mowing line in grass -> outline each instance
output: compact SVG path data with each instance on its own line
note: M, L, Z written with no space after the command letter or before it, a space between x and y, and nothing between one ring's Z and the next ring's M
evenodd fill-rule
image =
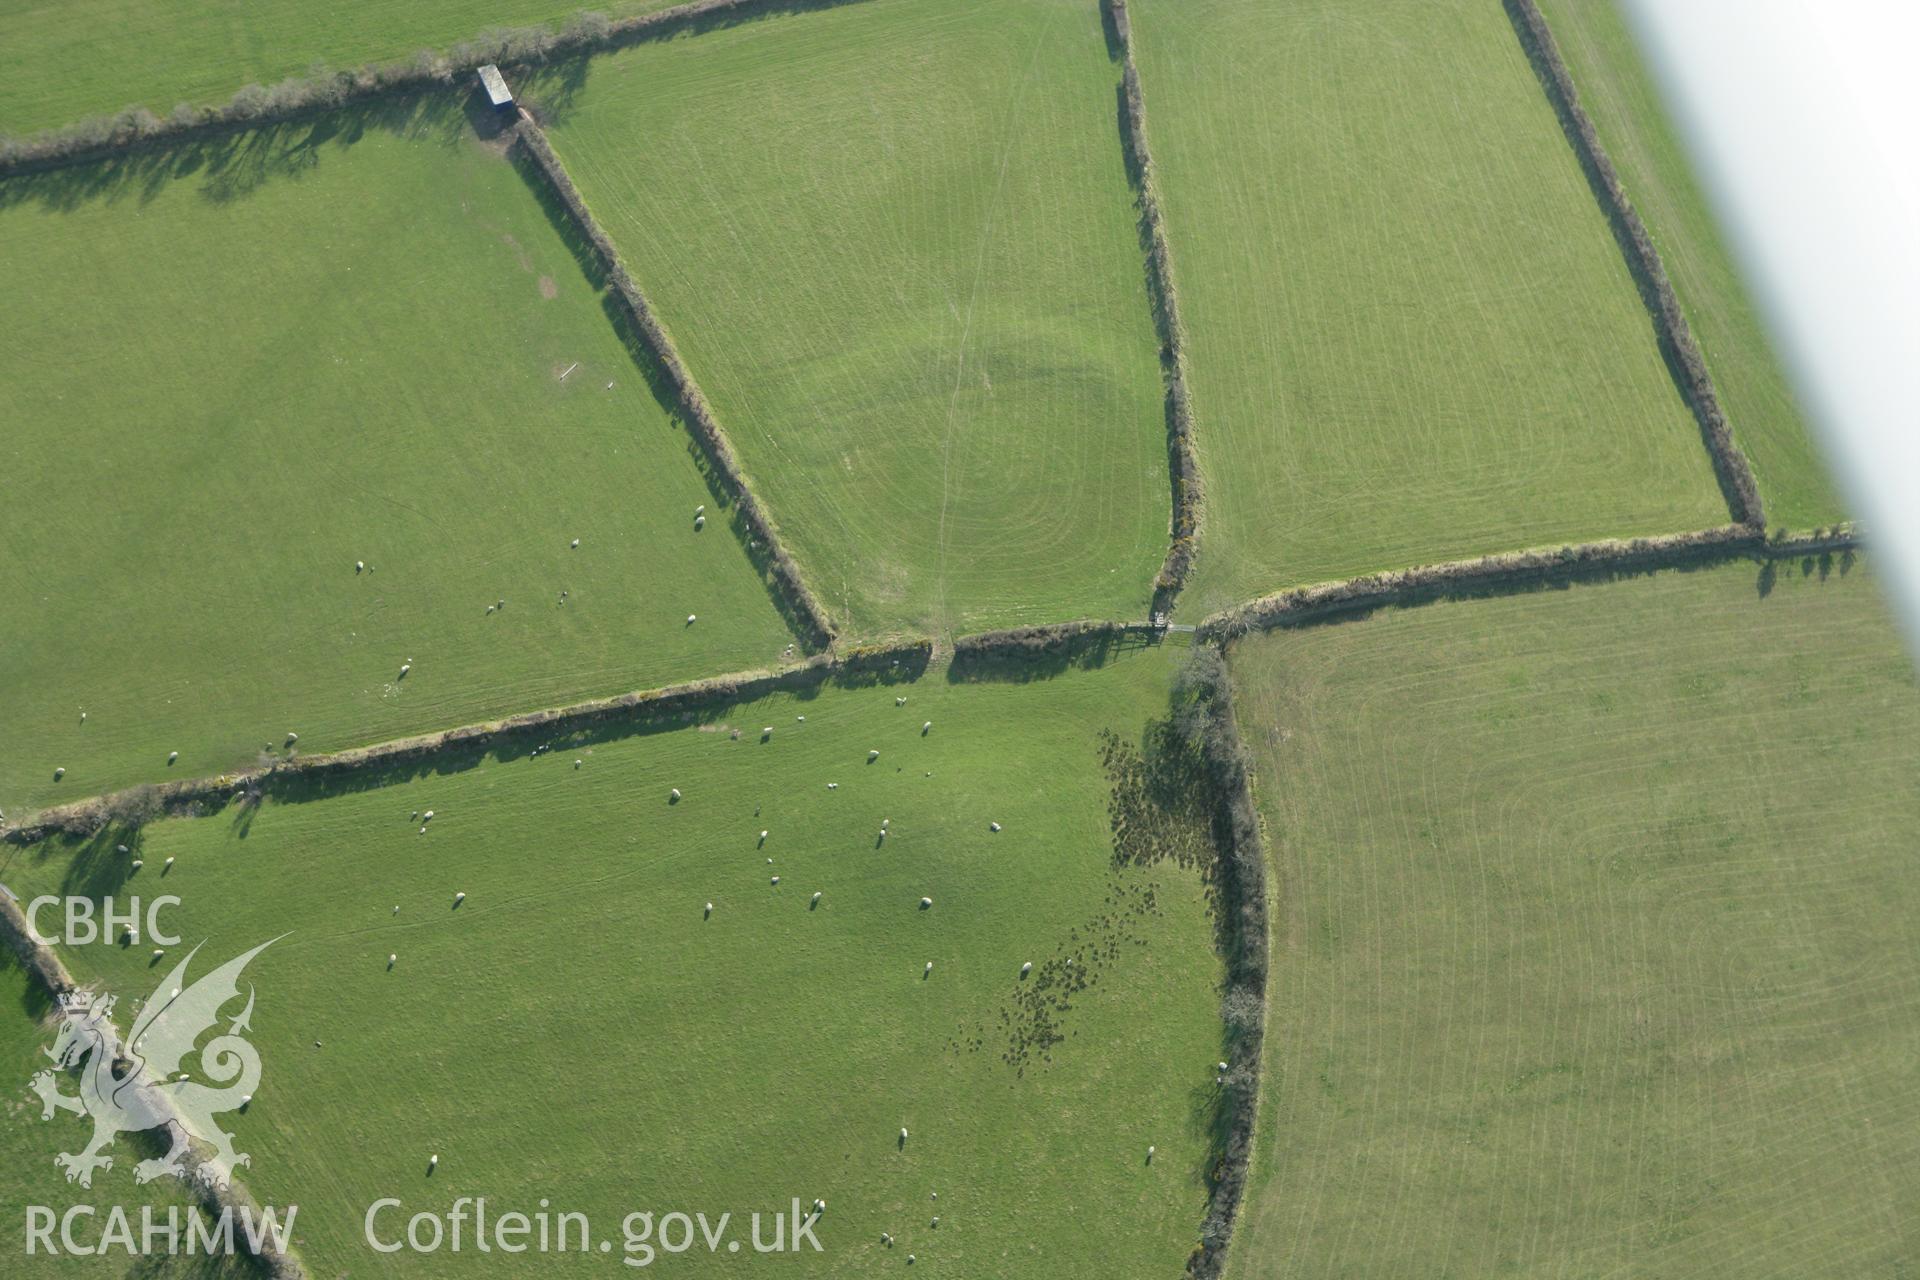
M1919 796L1912 784L1920 725L1916 675L1865 558L1815 554L1470 602L1441 602L1234 642L1231 661L1277 883L1260 1153L1229 1270L1245 1280L1301 1276L1668 1275L1703 1279L1897 1274L1911 1250L1912 1153L1920 1136L1914 1065L1920 1058Z
M1152 315L1142 305L1138 215L1115 130L1116 91L1099 7L1003 0L959 7L876 0L868 4L736 28L694 41L649 43L596 61L593 81L575 91L535 83L527 92L568 172L670 332L841 633L954 635L1078 616L1139 617L1169 550L1168 424Z

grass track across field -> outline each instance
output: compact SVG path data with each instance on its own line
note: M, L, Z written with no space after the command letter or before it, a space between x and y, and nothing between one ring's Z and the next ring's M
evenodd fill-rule
M1839 522L1846 517L1782 368L1771 349L1758 309L1741 284L1734 262L1615 0L1539 0L1587 110L1635 205L1651 231L1706 361L1737 441L1750 458L1771 524L1800 530Z
M10 813L143 781L218 774L299 733L298 750L327 750L777 660L790 636L694 461L692 442L657 403L582 269L521 176L450 107L405 104L0 185L0 262L18 323L0 355L0 504L8 513L0 534L0 806Z
M677 0L622 0L593 4L571 0L336 0L323 4L290 0L0 0L0 134L20 136L141 105L164 117L179 102L199 106L223 102L248 82L267 84L305 73L316 63L342 68L409 59L423 49L444 50L489 28L555 26L586 8L621 17L668 8Z
M876 0L623 51L593 62L584 89L532 94L555 114L550 140L666 324L820 598L853 635L898 630L961 633L1082 616L1142 618L1168 538L1167 436L1154 336L1116 118L1118 70L1107 56L1096 5L997 1L958 7Z
M471 1255L377 1257L360 1242L365 1207L382 1194L403 1197L409 1212L483 1194L497 1212L537 1202L588 1212L607 1235L631 1209L737 1214L825 1197L824 1251L780 1266L807 1275L894 1274L910 1251L930 1273L1096 1277L1178 1275L1204 1212L1221 971L1197 870L1174 860L1116 869L1101 731L1138 743L1149 721L1167 716L1170 669L1187 651L1173 644L1026 681L953 683L939 670L918 680L774 697L627 736L563 742L542 755L447 759L443 770L391 785L353 778L333 795L150 825L133 843L146 868L129 876L118 833L0 853L0 878L20 892L178 893L177 930L215 960L291 929L249 969L264 1076L252 1109L232 1119L257 1198L301 1204L297 1242L313 1275L467 1275ZM76 979L101 978L129 1003L160 981L143 946L68 949ZM1094 982L1048 1016L1062 1040L1042 1047L1022 992L1058 991L1070 957ZM487 1274L547 1274L560 1260L493 1255ZM1191 851L1203 832L1163 818L1156 839ZM673 1262L690 1275L726 1270L701 1250ZM1021 1048L1024 1076L1002 1057Z
M1133 35L1188 336L1195 428L1207 497L1200 556L1183 605L1198 615L1286 586L1511 548L1713 526L1728 518L1698 429L1660 356L1652 324L1606 221L1500 6L1474 2L1252 4L1242 0L1134 0Z
M1230 1263L1236 1276L1671 1275L1737 1278L1886 1274L1909 1252L1920 1036L1919 895L1911 869L1920 826L1911 768L1920 722L1914 675L1865 564L1841 558L1668 573L1609 585L1383 612L1372 618L1246 639L1232 648L1242 732L1259 760L1258 790L1277 876L1267 1064L1255 1176Z

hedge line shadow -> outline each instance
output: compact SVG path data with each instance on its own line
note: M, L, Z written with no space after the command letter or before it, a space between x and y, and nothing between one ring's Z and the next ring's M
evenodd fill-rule
M0 182L0 210L33 203L51 212L71 212L93 202L116 203L130 198L145 206L172 184L198 180L198 194L212 204L235 203L272 182L301 179L320 165L327 152L351 148L373 132L452 144L476 127L470 113L472 95L408 93L356 101L307 117L270 124L216 128L172 143L124 149L92 161L9 177Z
M1629 219L1623 187L1620 200L1598 162L1599 137L1588 137L1573 103L1563 92L1548 51L1534 38L1522 0L1501 0L1515 35L1614 239L1648 317L1659 355L1679 396L1695 420L1724 501L1736 520L1751 519L1747 497L1729 468L1712 425L1713 406L1704 403L1696 388L1707 376L1704 369L1692 370L1667 321L1661 281L1649 269L1648 256L1655 252L1650 241L1644 244Z
M508 148L508 159L535 197L551 229L562 242L598 298L601 310L656 404L682 434L685 453L704 482L715 514L724 513L729 530L767 593L767 597L793 637L801 641L810 631L779 584L773 568L771 548L756 539L721 470L700 436L685 419L678 396L663 366L644 342L630 312L610 283L606 263L534 161L519 145Z

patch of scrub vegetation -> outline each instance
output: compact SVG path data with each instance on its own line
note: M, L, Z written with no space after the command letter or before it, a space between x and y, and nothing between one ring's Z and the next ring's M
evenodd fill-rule
M777 662L792 638L700 471L693 443L660 406L583 268L520 173L452 107L411 101L0 184L0 264L16 324L0 355L0 505L8 512L0 550L0 807L9 813L150 780L212 774L272 752L329 750L572 700Z
M1662 360L1651 320L1576 157L1500 5L1456 0L1420 5L1322 0L1276 7L1235 0L1134 0L1133 41L1187 339L1194 429L1206 494L1198 558L1182 607L1201 615L1282 587L1520 547L1708 527L1729 519L1698 427Z
M439 758L127 832L6 852L0 876L18 892L177 893L172 926L212 964L285 932L249 969L264 1076L252 1107L231 1119L256 1197L300 1203L298 1243L315 1274L459 1274L467 1256L375 1255L361 1240L365 1207L381 1195L402 1196L410 1213L481 1193L500 1211L550 1197L617 1241L620 1216L639 1207L736 1214L828 1201L816 1231L825 1252L788 1259L800 1275L861 1275L917 1263L957 1273L1095 1277L1177 1275L1204 1216L1222 1031L1207 869L1189 832L1116 845L1115 814L1141 807L1110 759L1152 742L1184 647L1115 649L1106 661L1031 680L863 677L659 724ZM160 981L146 944L69 949L68 965L131 1000ZM489 1274L540 1274L555 1260L493 1255ZM729 1265L699 1249L674 1263L697 1275Z
M553 113L552 143L676 342L819 597L849 633L968 632L1077 617L1142 619L1168 540L1167 432L1157 348L1116 118L1117 70L1106 54L1097 7L995 0L958 7L875 0L622 51L595 62L584 89L532 89Z
M1839 523L1846 517L1781 365L1770 346L1759 311L1740 280L1735 263L1615 0L1539 0L1586 108L1638 211L1649 227L1705 358L1736 438L1752 462L1770 524L1799 530Z
M197 107L222 103L248 83L267 85L308 74L316 65L340 68L413 60L422 50L444 51L486 31L505 28L561 27L588 6L559 0L341 0L322 5L295 0L8 0L4 10L7 39L0 43L0 135L24 136L138 106L164 117L181 103ZM615 18L667 8L675 0L613 0L590 7Z
M1817 557L1760 572L1750 563L1495 599L1429 605L1239 641L1230 653L1277 879L1266 1066L1254 1179L1229 1263L1232 1276L1459 1274L1857 1275L1896 1272L1911 1243L1903 1190L1919 1124L1913 1104L1920 998L1920 890L1912 873L1920 804L1911 783L1920 716L1914 673L1865 564Z
M26 1088L30 1080L52 1066L43 1050L54 1043L59 1016L48 996L4 947L0 947L0 1108L5 1157L0 1163L0 1251L8 1277L72 1276L80 1268L87 1274L145 1280L255 1280L260 1269L246 1256L185 1255L168 1256L163 1246L152 1256L141 1256L144 1211L163 1228L171 1219L185 1242L190 1215L203 1214L177 1180L164 1178L138 1185L131 1169L137 1160L159 1153L164 1143L149 1150L122 1136L113 1169L96 1175L95 1188L86 1192L67 1182L54 1157L63 1152L79 1152L92 1132L92 1124L62 1111L43 1122L41 1100ZM134 1232L130 1249L110 1243L102 1254L83 1261L67 1254L57 1225L51 1238L61 1252L49 1255L36 1235L33 1254L28 1253L29 1206L47 1210L60 1219L76 1204L93 1205L95 1212L72 1219L73 1239L83 1247L95 1247L107 1239L113 1208L119 1207ZM59 1091L72 1096L78 1089L71 1077L59 1077Z

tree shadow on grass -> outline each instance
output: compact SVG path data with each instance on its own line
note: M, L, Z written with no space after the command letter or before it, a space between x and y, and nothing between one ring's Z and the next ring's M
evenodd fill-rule
M271 182L300 179L324 163L325 157L356 145L371 131L450 145L471 132L466 110L470 94L441 93L401 94L359 101L292 120L255 127L235 127L198 134L181 141L127 149L98 160L0 180L0 210L31 204L53 212L70 212L90 203L150 202L175 183L195 182L198 194L213 204L239 201Z
M1026 683L1053 678L1068 672L1099 669L1123 655L1157 647L1163 640L1162 634L1145 629L1098 629L1041 637L1029 642L1012 640L1002 643L956 647L947 677L950 683L996 682L1003 683Z

